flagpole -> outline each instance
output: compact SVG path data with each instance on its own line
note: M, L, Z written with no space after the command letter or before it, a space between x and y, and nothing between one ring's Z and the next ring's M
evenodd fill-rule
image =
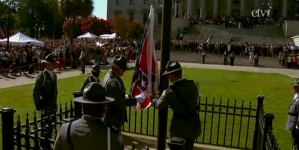
M169 82L167 77L163 76L162 75L166 68L165 68L167 64L170 59L170 50L171 30L171 21L172 15L171 17L172 5L172 1L170 0L163 0L162 9L162 25L161 42L161 46L160 50L161 50L160 71L160 81L159 94L161 97L163 90L164 90L169 87L168 86ZM167 127L167 125L168 109L166 108L164 109L160 109L158 112L158 129L157 146L157 150L165 150L166 148Z

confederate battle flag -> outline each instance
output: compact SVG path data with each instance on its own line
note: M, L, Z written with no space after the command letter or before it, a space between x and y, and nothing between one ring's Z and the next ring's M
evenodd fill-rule
M154 24L154 8L155 7L151 6L148 20L145 29L144 35L142 40L141 43L135 67L135 71L132 80L131 93L131 97L135 97L137 101L137 105L136 108L141 110L147 108L151 105L151 101L150 97L155 96L158 91L158 83L159 79L158 74L158 65L155 52L155 45L153 36Z

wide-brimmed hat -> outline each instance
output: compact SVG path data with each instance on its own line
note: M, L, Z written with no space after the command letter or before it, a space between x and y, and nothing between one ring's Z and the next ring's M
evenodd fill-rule
M46 56L45 59L46 60L41 60L42 63L55 63L59 64L59 62L55 60L55 59L58 57L52 54L50 54Z
M100 72L100 67L97 63L96 65L93 65L91 71L93 72L100 73L101 71Z
M179 62L173 61L169 61L166 66L166 71L163 71L165 72L161 75L166 75L176 72L180 70L182 70L182 68Z
M74 99L75 102L86 104L105 104L109 103L114 102L114 99L110 97L106 97L106 92L103 86L100 84L96 82L92 82L88 84L85 87L83 92L83 96L75 98Z
M293 84L290 85L293 85L295 87L299 87L299 78L297 79L296 80Z
M130 69L130 66L129 66L127 58L122 55L115 55L117 56L113 56L115 57L109 62L111 66L113 66L117 67L121 69L128 70Z

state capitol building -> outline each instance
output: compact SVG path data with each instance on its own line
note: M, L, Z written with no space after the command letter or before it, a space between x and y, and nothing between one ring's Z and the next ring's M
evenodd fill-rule
M176 16L175 12L178 12L178 16L197 16L202 18L206 16L212 17L217 16L247 17L252 16L252 11L259 10L264 11L270 10L270 17L279 19L280 18L295 18L299 12L299 0L173 0L172 8L173 16ZM115 15L121 15L125 17L130 17L135 20L145 23L148 17L150 5L154 4L155 10L155 24L162 24L162 0L108 0L107 15L107 19L114 18Z

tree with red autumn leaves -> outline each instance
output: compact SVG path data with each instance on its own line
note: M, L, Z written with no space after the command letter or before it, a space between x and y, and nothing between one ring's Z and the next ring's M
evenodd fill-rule
M111 34L111 27L109 23L107 23L109 22L103 19L99 19L98 17L94 16L83 20L82 23L81 28L82 32L89 32L96 35L109 34Z
M108 21L111 24L113 32L114 32L119 36L122 38L137 39L143 38L142 37L144 30L144 26L140 23L136 21L131 21L133 20L129 18L125 18L119 15L118 15L114 18Z
M81 18L76 18L76 19L74 22L73 19L68 19L64 22L63 29L63 30L65 34L69 39L73 39L80 35L81 35L82 31L81 32L81 27L83 19Z

